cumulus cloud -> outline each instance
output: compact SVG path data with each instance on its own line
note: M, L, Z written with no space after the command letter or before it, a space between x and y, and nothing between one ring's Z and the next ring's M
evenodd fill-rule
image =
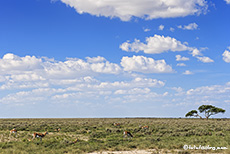
M109 89L113 87L125 87L134 86L133 88L143 85L144 87L156 85L163 85L164 83L156 80L144 79L135 77L131 84L127 82L102 82L95 79L94 77L97 76L109 74L113 74L117 75L123 72L123 69L127 69L124 71L131 71L144 72L149 73L148 70L151 69L155 69L150 73L165 73L172 72L172 68L166 64L164 60L155 61L155 60L151 58L141 57L131 57L135 60L133 70L129 68L129 61L128 57L123 57L121 61L123 68L120 67L120 65L107 61L104 57L86 57L86 60L75 58L68 58L64 61L49 60L49 58L44 58L42 59L31 56L20 57L13 54L5 54L0 61L0 80L1 84L0 86L0 90L12 89L16 89L41 88L53 86L57 86L70 87L70 85L78 85L71 89L74 90L81 90L82 87L90 89L98 89L98 88L102 89L106 87ZM142 60L145 63L141 63Z
M230 0L226 0L224 1L228 4L230 4Z
M176 55L176 61L188 61L190 59L187 57L183 57L180 55Z
M228 94L230 91L230 84L229 82L224 85L218 85L204 86L193 89L188 90L186 93L188 95L207 95L212 96L213 94L218 95L226 95L230 96Z
M138 95L140 97L143 95L155 95L156 97L161 96L152 92L153 88L159 88L164 86L165 82L156 79L136 76L125 80L121 78L123 73L124 73L120 65L109 62L103 57L86 57L86 60L75 58L68 58L64 61L59 61L45 57L41 58L37 58L34 56L30 56L20 57L13 54L5 54L0 61L0 67L1 71L0 78L0 91L5 91L0 98L0 103L9 104L13 103L19 105L23 105L41 103L45 101L52 103L64 103L95 102L96 100L105 101L112 101L108 98L124 97L122 101L128 102L127 97ZM161 72L160 65L167 68L167 65L162 62L155 61L157 71ZM110 81L112 74L115 77ZM119 76L119 80L116 81L117 76ZM107 73L111 77L106 77ZM125 72L126 74L130 72Z
M35 73L31 72L27 73L21 74L14 74L10 76L10 80L11 79L14 81L34 81L45 80L45 78Z
M123 51L131 52L135 52L137 53L141 51L142 51L147 54L158 54L163 53L169 51L176 52L180 51L184 51L188 50L192 56L196 58L200 61L204 63L210 63L215 61L210 58L202 55L201 51L207 49L205 48L201 48L200 50L194 47L189 47L187 42L182 43L174 38L172 38L168 36L167 37L158 35L154 35L153 37L147 37L146 39L146 43L141 42L140 40L136 39L131 43L129 40L121 44L120 47ZM176 61L186 61L190 59L187 57L181 57L180 55L176 55Z
M96 99L100 99L102 101L109 97L115 97L119 94L126 95L142 95L151 93L151 88L157 88L162 87L166 84L162 81L150 78L142 78L138 77L130 81L122 81L108 82L110 81L103 82L94 79L90 77L81 78L74 80L56 80L55 82L51 82L47 87L43 87L36 85L39 82L34 82L36 86L31 87L27 90L9 94L1 98L0 99L0 103L16 103L20 102L24 104L29 101L30 102L41 102L45 100L51 102L76 102L76 101L80 102L84 102L85 100L95 102ZM34 88L35 89L30 90L30 88Z
M123 57L121 61L121 66L123 66L125 72L126 71L132 71L146 73L172 73L173 71L172 67L166 64L165 60L155 60L151 58L149 58L142 56L135 56L131 57Z
M204 63L210 63L215 61L210 58L205 56L201 56L203 55L199 49L195 48L192 48L189 50L193 51L191 53L193 57L195 57L200 61ZM202 49L200 50L205 50L206 48Z
M152 30L148 28L144 28L144 32L148 32Z
M69 58L65 61L59 61L51 60L48 58L37 58L34 56L30 56L20 57L11 53L9 53L4 55L2 59L0 57L0 82L4 82L3 83L0 88L1 89L10 89L18 87L23 88L33 87L36 85L40 87L47 87L51 80L59 79L58 80L64 79L66 80L68 79L73 80L78 77L90 76L94 75L105 74L118 74L122 71L121 67L117 64L109 62L103 57L97 56L99 57L86 57L86 61L81 59L75 58ZM37 84L34 84L35 80Z
M103 57L99 56L95 57L86 57L87 61L88 62L90 63L103 62L107 60Z
M171 27L170 26L170 31L173 32L175 31L175 29Z
M195 23L190 23L190 24L182 26L183 25L179 25L178 28L186 30L196 30L198 27L199 26Z
M69 6L74 8L79 14L88 13L95 16L101 16L113 18L116 17L120 18L123 21L129 21L132 17L136 17L141 18L148 20L159 18L163 18L184 17L190 15L198 15L202 13L206 13L208 6L206 0L172 0L168 1L162 0L141 0L143 1L137 0L96 0L90 1L92 0L60 0L64 3Z
M227 50L225 50L223 54L222 53L223 59L224 61L228 63L230 63L230 52Z
M63 62L62 61L56 62L48 62L44 63L45 70L46 74L50 75L51 76L67 76L65 77L72 76L82 76L89 75L95 73L115 74L119 73L121 70L120 66L116 64L108 62L102 57L97 57L91 58L87 57L87 61L81 60L83 59L78 59L70 58Z
M136 40L132 43L131 43L128 41L127 41L120 45L120 48L125 51L130 52L135 52L144 51L144 53L153 54L157 54L169 51L173 51L174 52L179 51L183 51L188 50L188 48L185 43L183 44L179 41L174 38L172 38L168 36L167 37L158 35L154 35L153 37L147 37L146 40L146 44L141 42L139 41L141 40L134 39Z
M136 88L146 88L161 87L165 85L165 82L150 78L142 78L138 77L130 81L123 81L107 82L109 81L104 82L96 81L98 82L86 83L85 82L79 83L75 83L73 86L67 87L67 91L111 91L121 89L126 90Z
M186 64L182 63L178 63L177 66L186 66Z
M158 28L158 30L163 30L164 29L164 25L160 25Z
M193 73L191 71L187 70L182 74L187 75L192 75Z
M126 90L117 90L113 93L116 94L133 94L131 95L138 94L146 94L150 92L151 90L148 88L140 89L142 88L132 88L134 89Z
M204 63L210 63L215 61L211 59L211 58L203 56L204 57L197 57L197 59Z
M9 54L5 54L1 60L0 58L0 69L2 74L2 72L19 71L28 71L37 69L41 69L42 67L42 59L38 58L37 58L34 56L30 56L20 57L11 53L7 53Z

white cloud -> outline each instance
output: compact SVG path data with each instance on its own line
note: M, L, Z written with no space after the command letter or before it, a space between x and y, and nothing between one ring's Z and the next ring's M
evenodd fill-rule
M204 57L197 57L197 60L198 58L201 62L206 63L210 63L215 61L209 58L210 57L206 57L202 56Z
M193 51L191 53L193 57L195 57L200 61L204 63L210 63L215 61L210 58L205 56L201 56L203 55L200 50L199 50L196 48L192 48L189 50ZM201 50L205 50L208 48L201 48Z
M198 56L202 56L202 55L201 51L196 48L190 50L192 50L192 53L191 53L193 57Z
M95 63L91 65L91 69L95 72L100 73L117 74L121 71L121 69L119 65L112 63L111 63L107 61L108 62L102 63Z
M69 6L74 8L79 14L88 13L95 16L103 16L112 18L117 17L124 21L129 21L133 17L143 18L147 20L159 18L184 17L190 15L198 15L202 13L206 13L207 8L208 6L206 0L172 0L168 1L162 0L141 0L143 1L137 0L96 0L60 0L64 3Z
M187 57L183 57L180 55L176 55L176 61L188 61L190 59Z
M200 87L193 89L188 90L186 93L188 95L206 95L210 97L214 96L215 98L217 94L218 95L228 95L229 98L228 92L229 94L230 90L230 84L229 82L224 85L218 85L206 86Z
M183 92L183 88L179 87L174 87L170 88L172 89L179 93Z
M65 62L52 60L48 58L37 58L34 56L30 56L20 57L10 53L4 55L2 59L0 57L0 81L4 84L0 85L0 89L25 88L34 88L35 86L42 87L47 87L51 81L58 80L74 80L81 77L88 76L96 76L100 74L118 74L123 71L118 64L111 63L104 58L99 56L97 57L86 57L87 61L81 59L73 58L67 58Z
M224 1L228 4L230 4L230 0L226 0Z
M144 53L153 54L157 54L169 51L174 51L172 52L180 51L184 51L188 49L188 47L184 44L174 38L172 38L168 36L167 37L158 35L154 35L153 37L147 37L146 40L146 44L143 43L136 39L135 40L133 43L129 43L129 41L127 41L120 45L120 48L125 51L130 52L135 52L144 51Z
M9 94L1 98L0 99L0 103L18 103L27 104L28 102L33 103L39 103L45 101L45 100L51 103L53 102L57 103L58 102L63 102L67 103L68 102L72 103L77 101L78 102L83 102L86 100L90 102L94 102L98 99L104 100L109 97L111 98L116 97L117 94L122 94L125 98L127 94L128 95L139 95L139 96L152 93L151 90L153 88L159 88L164 86L166 84L163 82L155 79L149 78L142 78L138 77L130 81L122 81L108 82L110 81L103 82L93 79L90 77L85 77L79 79L75 81L65 80L58 80L54 82L50 82L50 83L47 87L43 87L36 85L28 88L36 88L31 90L18 92ZM33 82L36 84L39 82Z
M152 30L148 28L146 28L145 27L144 32L148 32Z
M186 64L182 63L178 63L177 66L186 66Z
M87 83L83 83L85 82L73 84L73 86L67 88L68 91L93 91L91 90L97 91L104 90L109 90L126 89L138 88L155 87L161 87L165 85L166 84L162 81L156 80L157 79L148 78L144 78L136 77L136 78L130 81L123 81L107 82L109 81L104 82L96 81L98 82Z
M175 29L171 27L170 26L170 31L173 32L175 31Z
M105 77L106 74L113 74L118 75L123 72L123 68L122 68L117 64L111 63L102 57L87 57L87 62L81 59L73 58L68 58L65 62L60 61L50 60L47 58L39 59L33 56L31 57L29 56L21 57L11 54L6 54L0 61L0 67L1 71L0 80L1 84L0 86L0 90L24 89L28 89L49 87L58 86L68 88L72 90L82 91L87 90L93 89L95 90L107 88L107 90L111 88L118 87L126 87L139 88L151 86L161 86L165 84L163 82L151 79L138 78L135 75L135 79L131 83L127 82L102 82L94 78L94 76L100 76L102 73ZM123 66L125 71L133 71L145 73L154 73L169 73L173 71L171 66L167 65L164 60L155 60L151 58L142 57L136 56L130 58L126 57L122 57L121 63ZM132 62L135 66L130 67L128 62ZM16 71L15 68L22 68L20 69ZM31 64L35 64L31 66L27 66ZM4 70L6 66L8 70Z
M123 57L121 61L121 65L124 67L124 71L132 71L146 73L169 73L173 72L172 67L166 64L165 60L155 60L151 58L149 58L142 56L134 56L132 57Z
M191 71L187 70L182 74L187 75L192 75L193 73Z
M140 89L142 88L132 88L134 89L126 90L117 90L113 93L116 94L124 94L122 95L127 94L133 94L131 95L140 94L146 94L150 92L151 90L148 88Z
M172 38L168 36L167 37L158 35L154 35L153 37L147 37L146 39L146 43L144 43L137 39L135 39L133 43L129 43L131 42L129 40L121 44L120 47L123 51L131 52L135 52L137 53L141 51L142 51L147 54L158 54L169 51L175 52L180 51L185 51L187 50L191 52L192 56L196 58L200 61L204 63L207 63L214 62L211 58L203 56L202 55L201 50L205 50L208 48L201 48L200 50L196 48L192 47L189 47L187 42L182 43L174 38ZM176 58L177 61L185 61L190 59L186 57L182 57L179 55L177 55Z
M161 31L164 29L164 25L160 25L158 28L158 30L162 30Z
M92 63L103 62L107 60L103 57L99 56L95 57L86 57L87 61L87 62Z
M49 83L44 81L18 81L8 80L10 81L6 81L3 85L0 86L0 90L9 90L24 89L36 88L40 88L49 87Z
M42 69L42 60L33 56L32 57L30 56L20 57L13 54L11 53L7 53L9 54L5 54L1 60L0 58L0 69L1 73L6 72L10 73L12 71L28 71L36 69Z
M228 50L224 50L226 51L221 55L223 56L223 60L228 63L230 63L230 52Z
M83 59L70 58L63 62L59 61L60 62L48 62L44 63L45 71L49 76L55 77L62 76L60 77L82 76L91 75L94 73L116 74L118 74L121 70L121 69L118 64L111 63L107 61L102 57L97 57L91 58L87 57L87 61L81 60Z
M179 24L178 28L186 30L194 30L198 28L198 25L195 23L191 23L187 25L182 26L180 25Z
M7 80L7 77L5 76L0 76L0 82L3 82Z
M32 81L45 80L45 78L35 73L27 73L23 74L14 74L10 76L10 80L11 79L14 81Z

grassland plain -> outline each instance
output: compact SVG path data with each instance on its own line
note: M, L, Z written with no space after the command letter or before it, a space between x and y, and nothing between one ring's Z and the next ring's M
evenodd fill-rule
M7 154L41 153L43 154L76 153L87 153L109 151L124 151L147 150L152 150L152 153L178 153L182 154L197 153L230 153L230 119L211 119L207 120L195 119L148 118L77 118L75 119L0 119L0 153ZM224 147L229 148L224 150L194 150L190 149L186 150L182 148L186 145L193 147L205 146L214 147ZM40 132L44 133L46 131L50 132L42 139L42 143L38 138L31 141L33 132ZM133 138L123 138L123 132L124 130L132 132ZM8 133L14 128L18 130L17 135ZM140 127L146 125L150 127L147 129L143 129ZM122 124L117 126L112 125L116 122ZM58 127L62 130L57 131Z

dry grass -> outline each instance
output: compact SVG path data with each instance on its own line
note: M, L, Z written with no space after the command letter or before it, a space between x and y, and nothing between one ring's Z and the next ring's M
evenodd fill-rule
M35 153L84 153L110 151L131 151L150 150L150 152L155 153L167 152L168 153L212 153L216 152L223 153L230 153L230 119L212 119L208 120L192 119L172 119L136 118L110 119L112 118L104 119L88 119L81 119L0 119L0 153L28 153L32 151ZM193 146L194 145L227 147L229 150L183 150L184 144ZM38 139L31 141L33 132L40 132L44 133L46 130L50 133L43 138L42 142ZM135 136L131 139L123 138L123 131L125 130L129 131ZM11 136L8 131L15 127L18 131L16 138L13 133ZM147 129L141 129L141 127L146 125L150 127ZM114 123L120 123L120 126L114 126ZM54 130L60 128L62 129L58 132Z

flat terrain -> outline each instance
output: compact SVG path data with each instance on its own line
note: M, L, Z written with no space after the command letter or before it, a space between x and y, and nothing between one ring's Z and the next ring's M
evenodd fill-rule
M0 153L8 154L31 153L40 153L44 154L57 153L108 153L111 151L115 151L112 153L137 153L145 151L147 153L179 153L183 154L196 153L230 153L230 119L211 119L207 120L195 119L182 119L138 118L84 118L80 119L74 119L0 119ZM208 147L223 147L229 149L219 150L211 150L193 149L183 150L184 144L193 147L195 146L199 148L199 146ZM43 133L48 130L48 134L43 138L42 143L38 137L32 140L32 134L35 132ZM133 138L123 137L123 130L129 131L133 136ZM10 134L10 130L14 128L18 129L17 136L14 134ZM140 127L148 125L150 127L145 129ZM120 126L114 126L114 123L120 123ZM60 127L60 131L56 130Z

